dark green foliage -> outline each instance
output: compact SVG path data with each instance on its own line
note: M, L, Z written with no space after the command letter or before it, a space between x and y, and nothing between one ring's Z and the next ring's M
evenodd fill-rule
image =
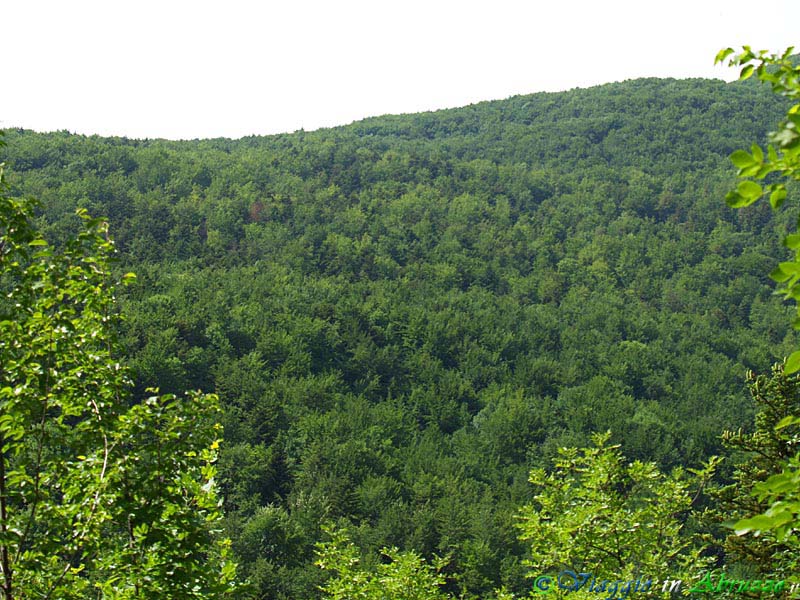
M788 217L764 211L733 212L720 201L733 180L726 156L752 139L763 139L786 105L752 84L647 79L558 94L539 94L434 113L370 119L346 127L262 138L171 143L10 131L6 159L15 172L16 191L41 197L40 227L56 239L65 240L77 205L108 214L122 252L123 267L138 272L138 283L121 297L126 320L120 333L140 392L152 385L168 392L195 387L218 392L223 405L226 440L221 450L219 479L227 510L226 523L243 570L267 598L318 598L321 573L312 563L322 521L346 518L353 542L372 557L384 546L448 557L445 592L483 598L502 585L517 593L527 589L522 563L528 548L517 540L514 515L531 497L527 473L551 465L561 446L586 447L593 432L611 429L631 460L657 461L662 470L695 465L721 449L719 432L739 427L752 413L742 381L746 368L764 371L796 343L783 327L787 311L774 299L764 273L784 252L772 232L785 229Z
M787 418L800 413L800 380L795 376L784 374L783 365L777 364L769 375L748 374L748 386L756 408L755 427L752 432L738 430L724 432L723 439L736 464L732 483L716 491L714 507L710 520L718 526L723 522L731 523L763 513L769 506L754 494L754 488L771 476L781 472L786 462L796 454L797 432L795 426L776 431L776 426ZM723 546L728 564L738 563L744 567L754 569L760 574L789 575L794 572L796 551L794 540L777 542L774 536L765 532L760 537L742 536L728 531Z

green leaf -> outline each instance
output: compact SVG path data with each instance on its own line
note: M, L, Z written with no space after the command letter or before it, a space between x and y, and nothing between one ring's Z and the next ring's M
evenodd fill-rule
M737 187L738 194L744 198L749 199L751 203L760 198L763 193L762 187L757 183L748 180L748 181L741 181Z
M783 268L783 262L777 266L769 273L769 277L775 281L781 283L786 281L791 278L793 274L787 270Z
M734 49L729 47L730 48L725 48L720 50L716 55L714 64L718 64L723 62L727 57L734 53Z
M791 415L783 418L775 425L775 429L779 430L792 425L800 424L800 417L795 416Z
M800 248L800 233L793 233L795 234L790 234L785 237L783 241L784 244L787 248L795 250Z
M787 195L785 188L779 187L773 191L770 195L770 203L773 209L776 209L780 207L786 199Z
M800 287L795 283L786 290L785 298L789 299L793 299L800 302Z
M784 368L784 373L789 374L797 372L800 368L800 351L794 351L787 359Z
M741 71L740 73L739 80L745 80L749 78L753 73L755 68L753 65L746 65Z
M765 515L756 515L755 517L740 520L733 525L736 535L743 535L752 531L767 531L779 525L775 517L769 517Z
M727 204L732 208L742 208L750 205L756 200L749 199L742 196L738 193L733 190L726 195L725 199Z
M757 163L750 154L743 150L737 150L731 154L729 158L734 165L740 168L745 168L753 165Z
M764 499L768 497L774 498L777 496L783 495L797 488L797 484L791 474L785 473L780 473L769 477L766 481L760 483L754 486L753 490L756 495ZM785 503L778 501L772 504L765 514L769 516L783 512Z
M773 163L778 161L778 156L773 145L770 144L768 147L768 159Z
M780 268L786 273L790 274L791 276L795 276L800 275L800 262L794 261L786 261L779 263Z
M765 171L765 167L762 167L759 163L754 163L750 166L745 168L739 169L738 173L739 177L759 177L761 173Z
M759 163L762 163L764 159L764 155L761 149L758 144L752 144L751 149L753 159Z

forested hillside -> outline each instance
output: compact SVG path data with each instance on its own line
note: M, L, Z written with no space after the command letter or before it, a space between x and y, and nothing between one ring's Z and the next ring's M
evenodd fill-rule
M125 318L120 335L139 388L158 387L164 393L196 388L221 395L226 437L218 466L228 529L242 571L265 598L316 598L325 574L312 563L324 521L348 522L353 542L368 554L385 545L448 557L447 590L481 598L502 584L515 591L529 590L515 515L531 498L530 469L548 467L560 446L587 446L593 433L609 431L629 459L654 460L664 469L695 466L721 450L722 430L753 427L753 406L745 385L745 371L766 372L797 344L786 325L792 310L775 297L767 273L785 254L777 235L795 215L770 213L768 205L734 213L723 200L735 177L727 157L734 150L762 140L784 113L786 104L756 84L644 79L561 93L537 94L431 113L373 118L339 128L266 137L171 142L8 131L3 151L14 195L38 197L43 235L62 241L74 230L76 207L108 218L121 255L120 271L135 271L139 281L120 298Z

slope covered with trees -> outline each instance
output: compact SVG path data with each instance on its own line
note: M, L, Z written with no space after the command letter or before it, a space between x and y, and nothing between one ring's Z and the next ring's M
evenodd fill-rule
M313 564L324 521L347 523L350 539L370 556L383 545L449 557L441 572L448 591L481 598L502 584L514 592L529 589L523 564L528 547L518 540L515 513L533 498L527 475L533 468L549 468L562 446L588 446L593 433L609 430L628 459L694 467L721 450L720 432L752 424L752 408L743 379L747 369L765 373L796 346L785 325L791 310L774 297L766 274L785 253L775 232L785 231L791 215L772 215L767 205L734 213L722 201L734 178L726 156L764 137L785 112L785 103L755 84L645 79L556 94L538 94L433 113L375 118L340 128L267 137L174 142L9 131L4 152L14 193L41 199L40 225L47 238L67 240L77 207L108 217L123 258L120 268L137 272L138 284L124 292L122 338L139 390L155 386L168 393L197 387L221 396L226 434L219 465L229 535L240 566L264 598L315 598L327 575Z

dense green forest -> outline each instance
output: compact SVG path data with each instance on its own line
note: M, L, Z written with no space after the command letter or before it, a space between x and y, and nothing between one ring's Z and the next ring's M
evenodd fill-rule
M770 212L768 205L734 212L722 201L736 178L727 155L765 137L785 112L787 103L754 82L643 79L560 93L535 94L431 113L373 118L337 128L275 136L174 142L8 131L3 151L13 195L38 198L40 231L50 240L65 242L76 228L75 208L108 217L120 253L119 272L135 271L138 283L118 293L123 317L118 334L139 393L153 386L168 394L195 388L220 395L224 429L218 476L227 529L241 572L261 598L318 598L327 574L313 564L326 522L344 525L369 565L385 545L444 557L444 590L468 598L485 598L502 586L520 595L531 588L524 562L531 546L520 538L518 511L534 497L529 472L550 468L560 448L589 446L594 433L608 431L629 460L654 461L665 473L677 466L697 468L712 455L726 454L722 431L753 428L755 408L746 384L746 372L766 373L797 345L787 326L792 310L775 297L766 273L787 254L779 239L795 215ZM735 476L726 462L719 476Z

